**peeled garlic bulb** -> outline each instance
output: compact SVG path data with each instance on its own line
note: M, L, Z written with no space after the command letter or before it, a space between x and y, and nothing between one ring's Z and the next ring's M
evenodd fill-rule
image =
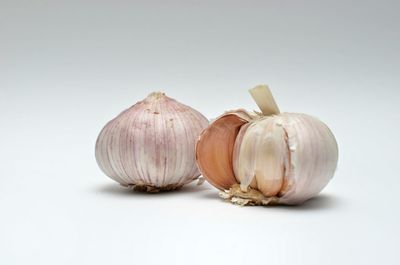
M208 121L202 114L190 107L182 104L160 92L153 92L145 99L137 103L117 116L104 127L97 139L95 154L99 166L105 174L122 185L136 189L151 192L176 189L198 178L200 174L195 161L195 142L200 132L208 125Z
M203 131L197 143L197 161L202 174L209 182L222 191L221 196L235 203L243 205L264 205L273 203L292 204L299 204L316 195L325 187L334 174L337 165L338 155L338 148L335 138L327 126L317 119L306 114L290 113L280 113L269 89L265 86L259 86L249 91L250 92L263 113L250 113L244 110L229 111L218 118Z

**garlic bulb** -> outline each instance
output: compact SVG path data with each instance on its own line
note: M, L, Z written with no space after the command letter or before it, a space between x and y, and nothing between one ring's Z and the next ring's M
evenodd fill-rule
M200 132L208 125L208 121L202 114L190 107L182 104L160 92L153 92L145 99L137 103L117 116L103 128L97 139L95 153L98 164L105 174L122 185L136 189L151 192L176 189L198 178L200 174L195 161L195 142Z
M299 204L316 195L325 187L334 174L337 165L338 155L338 148L335 138L327 126L317 119L306 114L290 113L280 113L268 87L263 85L249 90L262 112L250 113L244 110L229 111L219 117L202 132L196 146L197 163L204 177L213 185L223 191L219 194L225 199L241 205L294 204Z

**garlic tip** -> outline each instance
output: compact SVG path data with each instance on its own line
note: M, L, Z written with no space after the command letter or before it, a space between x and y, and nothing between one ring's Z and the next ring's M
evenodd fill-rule
M159 92L153 92L148 95L146 99L148 101L152 101L157 100L165 96L165 93L161 92L157 91Z

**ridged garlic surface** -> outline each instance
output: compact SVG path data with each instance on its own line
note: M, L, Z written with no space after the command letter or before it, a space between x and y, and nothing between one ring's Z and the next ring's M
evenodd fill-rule
M329 129L324 123L309 115L296 113L280 113L267 86L260 86L252 90L252 94L263 113L249 113L243 110L229 111L218 118L203 131L197 143L197 162L204 177L212 184L222 190L221 197L242 205L264 205L273 203L290 204L300 204L319 193L327 184L334 174L338 159L338 148L335 138Z
M202 114L190 107L180 103L160 92L153 92L146 98L124 111L106 125L99 134L96 144L95 156L99 166L105 174L122 185L136 189L151 192L176 189L198 178L200 174L195 161L195 142L200 132L208 125L208 121Z

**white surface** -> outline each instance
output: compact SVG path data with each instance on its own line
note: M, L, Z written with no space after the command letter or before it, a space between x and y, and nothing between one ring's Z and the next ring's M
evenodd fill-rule
M399 264L398 251L400 230L398 161L400 57L398 1L256 1L250 5L242 1L210 2L161 2L148 1L144 4L131 1L8 1L0 0L0 162L0 264L238 264ZM94 143L102 126L121 111L144 97L153 90L163 90L170 96L197 109L211 119L226 110L241 107L248 109L257 108L246 90L259 83L269 83L281 110L303 112L317 116L331 127L339 142L340 158L337 174L320 196L300 207L239 207L225 203L217 197L217 191L208 185L187 187L179 192L150 195L125 191L101 172L94 159Z

